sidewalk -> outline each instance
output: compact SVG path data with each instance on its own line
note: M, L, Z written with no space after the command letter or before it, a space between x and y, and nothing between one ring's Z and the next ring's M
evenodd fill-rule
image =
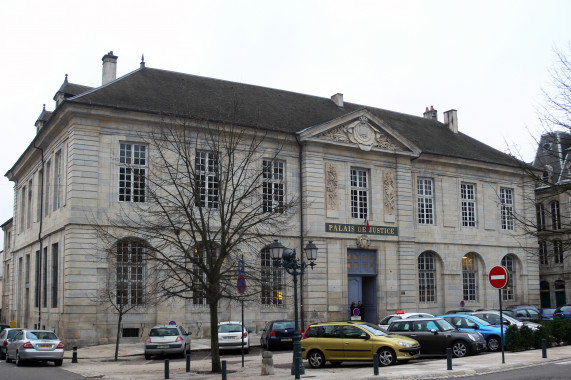
M312 369L304 362L306 369L301 378L324 379L397 379L442 378L493 373L505 370L545 364L564 359L571 359L571 345L547 349L547 358L543 359L541 350L532 350L514 353L505 352L505 364L502 364L501 353L486 353L459 359L453 359L453 369L448 371L446 358L414 360L407 364L398 364L388 367L379 367L379 377L373 376L373 364L344 362L340 367L327 366L321 369ZM121 344L119 354L119 361L113 361L115 345L92 346L78 349L78 363L71 363L72 351L66 351L63 369L88 377L117 380L138 379L164 379L164 360L159 359L147 361L143 356L143 343ZM277 351L273 356L275 375L261 376L261 367L262 357L258 354L245 355L245 364L242 368L241 355L223 356L222 360L227 360L227 379L235 379L266 380L292 378L291 371L292 351ZM192 360L191 354L191 373L185 372L186 362L181 359L171 359L169 365L169 379L221 379L221 374L211 374L211 360ZM210 344L209 339L192 339L192 351L209 350ZM251 344L259 341L259 337L253 334Z

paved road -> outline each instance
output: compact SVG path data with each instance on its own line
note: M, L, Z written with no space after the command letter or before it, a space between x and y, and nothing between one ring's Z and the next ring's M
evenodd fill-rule
M65 370L59 367L55 367L52 363L30 363L24 366L18 367L13 363L7 363L4 361L0 361L0 378L3 380L19 380L42 379L74 380L87 379L82 376Z

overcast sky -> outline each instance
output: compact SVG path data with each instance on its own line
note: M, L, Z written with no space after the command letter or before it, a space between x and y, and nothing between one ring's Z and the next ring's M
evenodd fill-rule
M102 56L111 50L118 56L118 77L138 68L143 53L147 67L157 68L281 89L324 97L342 92L345 101L421 116L427 106L433 105L441 122L444 110L457 109L460 131L502 151L517 147L527 161L533 159L534 141L529 133L539 131L535 108L542 100L540 90L548 84L548 69L554 61L553 47L565 48L571 39L571 0L466 1L331 1L290 0L286 1L154 1L102 0L62 1L0 0L0 171L6 173L34 138L34 124L45 103L47 110L54 110L53 97L68 73L70 82L96 87L101 84ZM13 184L4 177L0 180L0 225L13 215Z

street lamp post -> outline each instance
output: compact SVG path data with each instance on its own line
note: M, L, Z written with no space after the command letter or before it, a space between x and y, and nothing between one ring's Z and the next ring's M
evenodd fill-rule
M305 373L301 352L301 339L298 315L297 276L302 274L307 266L314 267L317 256L317 246L310 240L304 249L309 263L298 260L296 256L296 250L284 247L276 238L274 241L269 247L272 259L277 260L281 259L281 264L288 273L293 276L294 284L294 307L295 330L293 340L293 351L292 374L295 374L295 379L300 379L300 375Z

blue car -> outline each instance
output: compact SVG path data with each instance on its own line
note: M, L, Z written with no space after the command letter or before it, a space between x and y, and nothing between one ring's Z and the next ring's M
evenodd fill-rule
M553 320L553 313L554 313L556 308L541 308L540 311L542 318L542 320Z
M553 319L571 319L571 304L567 304L569 305L563 305L556 308L553 314Z
M500 343L501 341L501 336L500 325L492 325L484 320L472 315L462 314L449 314L440 316L461 331L476 331L482 334L486 341L488 351L497 351L501 349ZM504 334L507 327L503 326Z

